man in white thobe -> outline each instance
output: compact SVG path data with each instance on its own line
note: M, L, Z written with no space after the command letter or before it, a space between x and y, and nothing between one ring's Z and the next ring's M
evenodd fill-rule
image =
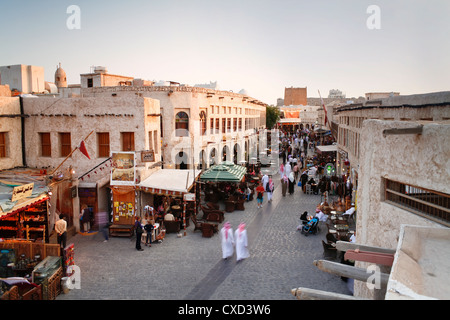
M241 223L238 228L235 232L236 250L236 260L239 261L241 260L249 257L248 244L247 231L245 228L245 224Z
M220 233L221 237L223 259L226 259L232 256L234 252L234 245L235 243L234 238L233 231L229 222L226 222L222 228Z

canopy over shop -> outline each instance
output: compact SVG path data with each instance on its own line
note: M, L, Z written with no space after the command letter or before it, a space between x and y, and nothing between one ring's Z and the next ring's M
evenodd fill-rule
M223 162L223 163L213 166L206 171L200 176L200 180L206 183L204 188L205 202L209 201L215 203L221 200L223 200L225 204L225 210L232 213L235 209L240 210L244 210L243 201L244 203L243 193L246 188L242 186L237 187L236 185L244 181L247 170L247 167L236 165L231 162Z
M137 185L136 189L141 192L141 207L152 206L155 210L156 215L155 220L159 219L164 222L166 228L166 232L178 232L183 225L184 229L189 223L189 218L191 214L195 214L199 197L193 196L200 191L195 188L196 180L202 171L196 170L161 169L151 174L149 177ZM165 214L172 213L175 218L174 229L169 228L170 222L164 220Z
M48 202L49 198L48 189L45 185L45 181L44 176L39 173L32 170L20 171L14 171L4 172L0 174L0 238L11 239L23 239L35 241L38 240L48 244L49 241L49 234L54 223L49 225Z
M200 177L200 181L219 182L233 182L238 183L242 181L247 171L247 167L236 165L230 162L224 162L224 163L213 166L203 173Z

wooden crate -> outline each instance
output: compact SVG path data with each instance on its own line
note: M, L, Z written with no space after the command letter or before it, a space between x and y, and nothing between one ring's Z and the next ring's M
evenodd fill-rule
M44 281L42 284L42 299L45 300L55 300L57 296L61 293L61 279L63 275L63 271L62 267L59 267L55 273Z

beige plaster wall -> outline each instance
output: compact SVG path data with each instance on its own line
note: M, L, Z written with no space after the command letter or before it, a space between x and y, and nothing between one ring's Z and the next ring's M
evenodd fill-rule
M0 117L0 132L6 132L6 158L0 158L0 170L10 169L16 167L23 166L22 155L22 132L21 128L20 105L19 97L0 97L0 115L8 115L8 117Z
M385 178L448 194L450 194L450 136L450 122L422 122L424 125L422 134L392 135L383 136L383 130L391 128L407 128L416 127L420 122L369 120L365 120L361 132L361 150L358 191L357 206L357 242L366 245L377 246L395 249L397 245L401 224L406 224L426 226L442 226L442 225L382 201L384 189L381 178ZM363 283L357 283L355 287L355 294L373 298L373 292L369 291Z

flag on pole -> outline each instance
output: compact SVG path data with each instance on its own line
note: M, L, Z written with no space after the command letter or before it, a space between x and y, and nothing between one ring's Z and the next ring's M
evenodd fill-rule
M319 94L322 104L324 110L325 118L325 125L329 124L328 123L327 110L325 106L324 102L322 98L319 90L318 89ZM331 129L331 126L330 127Z
M90 158L85 145L84 140L82 140L80 146L79 145L79 149L87 158L92 159Z

